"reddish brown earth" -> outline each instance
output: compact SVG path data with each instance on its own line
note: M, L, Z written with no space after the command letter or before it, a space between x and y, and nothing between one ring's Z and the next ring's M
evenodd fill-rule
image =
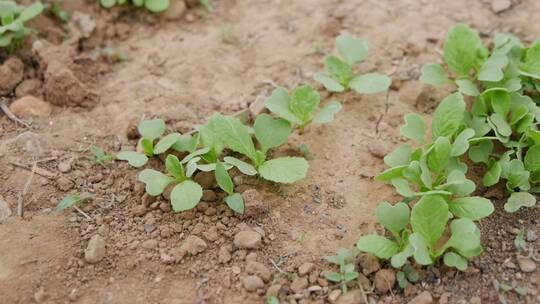
M397 131L404 113L419 111L428 115L448 90L422 86L417 79L423 63L439 59L446 30L457 22L467 22L487 37L498 31L510 31L528 43L540 36L540 28L531 24L540 18L540 3L533 0L514 0L510 8L495 14L491 1L329 1L300 0L215 1L215 11L210 14L190 1L187 10L166 18L128 9L103 10L93 1L63 1L73 20L64 26L47 14L33 22L38 34L14 57L0 56L0 92L11 109L29 123L28 127L0 115L0 208L5 201L13 215L0 222L0 303L264 303L268 293L276 293L282 303L325 303L333 301L339 287L324 279L324 272L335 269L322 258L342 247L351 248L361 234L380 230L374 220L374 208L380 201L397 199L390 187L371 180L384 166L381 158L402 140ZM237 188L257 206L243 216L236 216L221 203L222 193L206 182L205 201L193 212L173 214L164 199L146 197L135 171L120 161L97 166L90 158L89 148L93 143L113 153L136 144L126 135L141 118L165 118L170 129L185 132L217 111L231 115L268 96L275 84L291 88L305 82L315 85L311 76L322 68L323 54L333 52L334 38L344 31L370 40L371 57L359 70L389 73L394 81L390 93L362 96L352 93L323 97L343 101L344 109L330 125L310 127L304 135L294 135L289 144L276 153L297 153L299 145L306 144L313 155L307 179L293 185L275 186L255 179L235 178ZM510 215L503 212L498 201L498 211L489 219L481 222L485 251L464 274L438 265L420 272L423 280L403 290L396 285L386 294L372 288L379 268L390 268L361 255L358 259L359 270L368 276L361 291L355 281L347 295L338 297L337 303L405 303L422 294L414 303L426 303L426 290L435 303L540 303L540 280L539 259L540 209L536 207ZM56 204L67 194L88 192L94 196L83 208L90 220L75 211L55 212ZM105 245L104 257L92 265L84 253L92 237ZM518 253L512 241L521 228L526 230L530 253ZM497 282L528 289L525 296L496 288ZM19 199L24 203L24 218L15 215ZM254 248L244 249L238 238L246 237ZM14 103L18 98L28 95L38 97L29 101ZM116 62L115 54L124 54L128 60Z

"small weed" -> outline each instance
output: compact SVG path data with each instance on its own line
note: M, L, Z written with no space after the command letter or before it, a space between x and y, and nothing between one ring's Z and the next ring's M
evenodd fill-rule
M115 158L111 155L106 154L106 152L98 146L92 145L90 148L90 150L93 154L95 163L99 164L103 164L114 159Z
M339 272L331 272L326 274L325 277L327 280L338 283L345 294L347 291L347 284L352 281L358 278L358 273L355 268L354 258L356 257L356 250L349 250L341 248L335 256L326 256L325 258L329 263L335 264L339 266Z

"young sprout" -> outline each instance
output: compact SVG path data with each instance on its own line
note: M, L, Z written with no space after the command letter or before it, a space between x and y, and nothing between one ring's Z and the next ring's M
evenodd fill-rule
M357 38L344 34L336 37L336 47L340 56L329 55L325 59L325 71L316 73L314 79L322 84L328 91L335 92L343 92L349 88L359 93L366 94L372 94L382 92L387 90L391 84L391 80L388 76L377 73L369 73L361 75L354 74L353 65L363 62L367 58L369 49L367 41L361 38Z
M94 161L98 164L102 164L106 162L110 161L114 159L115 158L111 155L106 154L106 152L98 146L93 145L90 147L90 151L94 154Z
M127 151L122 151L117 154L117 159L128 161L129 164L134 167L140 167L146 164L148 158L158 154L162 154L171 148L185 137L178 133L171 133L161 138L154 147L154 142L163 135L165 128L165 122L161 119L155 119L153 120L145 120L140 123L138 127L138 130L141 136L138 144L143 152Z
M355 269L354 257L356 256L354 249L349 251L348 249L340 248L336 256L326 256L325 258L329 263L335 264L339 266L339 272L331 272L326 274L325 277L327 280L338 283L341 286L343 293L347 293L347 284L352 281L358 278L358 273Z
M22 44L23 39L27 36L32 33L32 30L24 25L25 23L41 14L44 8L43 4L41 2L37 2L31 5L26 7L18 5L16 2L3 0L0 3L0 48L6 48L9 54Z
M285 88L275 88L270 97L266 100L265 105L270 111L290 124L298 127L302 132L308 124L313 122L322 124L331 122L334 118L334 115L340 111L342 107L340 103L336 101L331 101L324 108L319 108L320 102L320 96L310 85L302 85L293 90L290 95Z
M156 13L162 12L168 9L170 5L170 0L100 0L101 5L106 8L110 8L117 5L123 5L131 2L135 6L140 7L144 7L151 12Z

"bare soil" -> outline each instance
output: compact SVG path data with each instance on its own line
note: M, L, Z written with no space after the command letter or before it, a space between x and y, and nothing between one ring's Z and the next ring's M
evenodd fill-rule
M458 22L466 22L488 37L497 31L512 32L528 43L540 36L540 27L533 25L540 17L540 2L533 0L514 0L510 8L495 14L491 1L423 1L259 0L248 1L216 0L212 14L190 2L181 18L169 20L141 11L121 8L105 11L92 1L63 1L74 18L65 26L48 14L33 22L38 34L16 56L25 64L7 71L0 84L18 83L17 88L0 100L8 104L27 94L45 100L44 110L28 120L29 128L0 115L0 200L6 201L13 214L0 223L0 303L265 303L267 293L277 293L282 303L329 303L340 288L324 279L324 272L335 269L322 258L335 253L339 247L351 248L361 234L380 230L374 219L374 209L381 200L397 200L391 188L371 178L385 167L381 158L401 141L398 130L403 114L414 111L429 114L449 89L426 87L417 81L421 65L439 59L446 29ZM393 82L390 92L368 96L349 93L332 96L322 93L326 100L339 99L345 107L332 124L310 127L302 136L297 135L276 154L297 153L300 145L307 144L313 156L307 179L293 185L278 186L249 178L234 178L239 191L250 193L260 207L243 216L234 215L221 201L222 194L211 184L206 185L205 199L194 212L174 214L162 198L150 199L136 179L137 171L120 162L97 165L89 158L92 143L113 153L136 145L127 135L142 118L164 118L170 130L187 132L215 112L231 114L267 97L276 84L290 88L301 83L316 85L311 78L322 66L324 54L333 52L334 38L344 31L370 40L370 59L359 67L362 72L375 70L391 75ZM498 199L496 214L481 223L485 253L463 274L438 265L421 272L421 281L402 290L396 284L389 293L381 294L368 285L357 299L338 298L339 303L406 303L425 290L439 303L540 303L540 269L524 272L518 260L524 256L533 261L539 257L540 211L539 206L510 215L504 212ZM55 212L56 205L65 195L84 192L94 195L83 209L89 218L76 211ZM105 258L95 264L87 263L84 252L93 235L100 235L106 244ZM263 241L253 249L241 249L233 240L239 231L255 231ZM362 255L359 259L360 270L373 282L377 268L391 268L385 264L371 263ZM528 232L530 252L517 252L512 241L521 228ZM246 278L253 273L265 281L254 291L246 290ZM524 296L497 288L497 282L528 289ZM24 203L24 217L16 216L18 201ZM313 268L300 275L299 266L312 262ZM115 54L125 54L128 60L116 61ZM357 283L350 285L355 295L359 292ZM497 193L486 193L487 197L501 198ZM9 57L0 55L0 63Z

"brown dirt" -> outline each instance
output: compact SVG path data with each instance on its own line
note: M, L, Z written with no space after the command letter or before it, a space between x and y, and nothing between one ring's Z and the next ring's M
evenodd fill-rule
M333 268L321 257L334 253L338 247L351 247L362 233L375 232L374 209L379 201L396 199L390 188L370 179L384 167L381 157L401 141L397 131L404 113L415 111L430 112L447 90L421 86L417 80L421 64L439 58L446 29L457 22L466 22L488 36L497 31L510 31L529 42L540 36L540 28L530 25L540 17L540 5L534 0L514 1L512 8L499 14L492 13L490 1L295 1L215 1L216 12L209 14L199 7L189 8L184 18L170 22L142 12L120 9L109 12L82 1L68 1L67 9L94 17L96 29L88 36L83 25L63 26L48 16L37 19L39 44L29 45L19 55L25 64L24 78L44 86L31 91L54 105L51 117L32 119L31 131L0 116L0 194L14 210L28 180L34 160L39 168L24 195L24 219L12 216L0 224L0 303L17 303L264 303L266 290L280 284L279 297L283 303L325 303L336 286L324 281L322 273ZM300 144L306 144L314 156L307 179L292 186L278 186L251 179L237 180L239 190L255 189L260 193L262 209L249 216L235 216L220 201L221 193L216 190L218 198L200 204L197 211L174 215L165 205L147 198L136 178L136 171L119 162L99 166L90 162L88 148L93 143L113 153L134 144L125 134L141 118L158 117L165 119L171 129L186 132L216 111L231 114L268 95L275 84L291 87L311 80L314 73L322 68L322 52L332 52L334 38L342 31L368 38L371 48L371 58L359 68L363 71L376 70L393 75L393 89L386 95L361 96L351 93L325 97L342 100L345 108L331 125L311 127L303 136L294 135L290 143L277 153L296 151ZM482 225L486 253L464 274L437 267L425 271L422 281L402 291L396 285L390 293L382 295L366 290L370 303L405 303L425 289L437 300L448 297L448 303L496 303L502 295L511 303L539 303L540 270L530 273L519 272L513 241L516 229L523 228L540 234L539 207L511 215L499 211ZM91 192L94 199L83 207L91 221L73 210L59 214L53 210L60 199L73 192ZM106 257L95 265L84 262L84 251L91 237L99 233L107 243ZM262 244L256 249L239 249L232 243L237 232L247 230L262 234ZM498 293L493 286L493 280L528 288L530 294L519 298L514 292ZM252 272L266 280L262 289L249 293L241 284ZM185 254L185 240L192 236L199 236L207 246L196 246L201 253L195 255ZM128 61L116 62L103 49L112 48L128 55ZM316 266L302 279L298 274L298 267L308 261ZM320 286L322 290L309 292L307 286ZM539 240L528 244L540 249Z

